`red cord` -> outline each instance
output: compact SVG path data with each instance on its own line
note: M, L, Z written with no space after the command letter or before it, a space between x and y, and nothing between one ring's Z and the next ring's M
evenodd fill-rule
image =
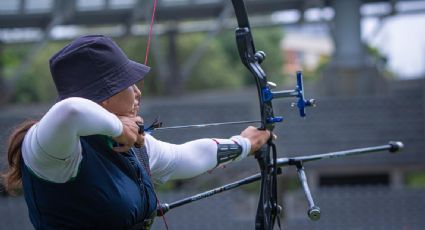
M149 30L148 42L147 43L146 51L144 65L147 65L148 59L150 48L151 39L155 16L157 5L158 0L154 0L154 4L152 13L150 25Z
M151 22L150 22L148 39L145 56L144 65L147 65L149 54L153 28L157 6L158 0L154 0L154 4L152 13L151 18ZM156 192L154 192L157 203L157 207L159 207L162 218L166 228L168 230L168 226L165 216L161 207L160 204L161 203L156 194ZM151 178L150 170L145 169L148 173L148 174Z
M160 212L164 223L167 230L169 229L168 226L165 216L162 209L160 205L160 200L156 197L157 201L157 206L160 207ZM156 192L155 195L156 196Z

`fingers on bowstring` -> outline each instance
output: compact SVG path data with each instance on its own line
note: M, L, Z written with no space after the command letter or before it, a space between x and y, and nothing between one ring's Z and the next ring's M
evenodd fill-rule
M139 116L136 116L135 118L135 122L138 123L143 123L143 118Z

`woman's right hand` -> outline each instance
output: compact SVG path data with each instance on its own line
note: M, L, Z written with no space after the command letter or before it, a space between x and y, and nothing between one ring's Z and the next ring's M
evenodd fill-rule
M126 116L118 116L118 117L122 123L123 127L123 131L122 131L121 135L117 136L118 137L113 137L113 141L114 140L121 145L113 148L114 151L119 152L126 152L132 147L135 145L138 146L143 146L144 142L144 136L143 134L139 134L139 128L138 124L139 124L143 123L143 119L139 116L130 117Z

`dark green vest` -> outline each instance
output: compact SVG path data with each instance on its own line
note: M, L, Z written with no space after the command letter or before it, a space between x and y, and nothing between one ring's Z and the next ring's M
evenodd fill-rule
M112 151L103 136L89 136L81 138L83 158L77 176L65 183L56 183L48 182L35 176L26 166L22 165L23 187L31 221L36 229L115 229L127 229L143 220L156 210L156 198L151 180L148 174L149 164L142 165L132 149L127 153L117 153ZM144 147L141 152L145 159L148 159Z

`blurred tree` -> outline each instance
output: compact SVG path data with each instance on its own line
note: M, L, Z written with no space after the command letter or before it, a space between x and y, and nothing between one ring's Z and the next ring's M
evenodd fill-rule
M282 70L281 72L284 58L280 48L280 42L283 36L283 30L278 27L269 27L267 28L255 28L253 32L255 47L257 51L264 51L266 54L266 59L261 65L268 75L269 80L279 84L284 81ZM233 31L226 31L223 35L218 38L222 50L228 58L227 62L235 74L242 76L243 74L243 79L244 85L254 84L255 81L251 75L241 63L235 39L235 35Z
M237 68L232 64L231 58L225 51L221 43L215 38L209 45L207 50L194 68L188 79L187 85L187 89L192 90L198 90L216 88L233 88L241 87L243 84L243 78L241 74L237 72ZM183 60L185 60L191 53L195 47L205 39L205 34L191 34L193 35L186 36L181 39L179 46L182 50Z
M12 93L14 95L8 95L8 99L12 101L18 101L20 100L16 97L20 97L16 91L16 88L19 88L21 83L18 78L13 78L14 74L19 69L20 63L24 58L31 46L30 44L15 44L11 45L5 45L3 50L0 54L0 61L4 67L3 73L1 77L2 77L8 87L8 93Z
M0 92L2 92L2 94L0 94L0 105L4 103L7 99L9 94L9 90L6 85L6 82L4 78L4 64L2 59L1 56L0 57ZM4 49L3 43L0 39L0 55L3 53L3 47ZM1 191L1 187L0 189Z
M390 78L394 78L395 74L391 72L388 68L388 58L383 54L381 52L378 48L373 47L367 44L365 44L366 50L367 55L372 59L373 64L375 64L381 73L386 77ZM314 76L318 76L321 73L331 60L331 56L324 55L320 57L319 63L314 71L308 72L306 80L318 79Z
M378 69L384 77L390 78L394 79L396 75L391 71L389 70L388 65L388 57L381 52L378 48L368 45L366 45L366 50L369 55L372 59L374 65L375 64L376 65Z
M279 27L270 27L268 28L255 28L253 34L256 46L257 51L261 50L265 52L267 56L266 59L262 65L263 69L268 73L268 79L276 83L284 83L285 79L282 71L282 67L284 58L282 50L280 47L280 44L283 37L283 29Z
M20 76L14 76L15 71L19 66L20 61L24 58L31 44L19 45L13 45L7 48L7 52L5 52L5 59L8 67L6 73L6 78L12 82L12 87L14 87L13 94L11 100L14 102L49 102L54 100L56 96L56 90L52 81L51 78L48 61L51 55L58 51L66 43L62 42L52 42L43 49L33 61L30 67ZM12 77L16 77L13 80Z
M206 51L187 78L182 79L180 73L170 71L164 76L160 76L160 68L171 70L170 61L166 59L160 63L156 63L157 59L153 55L155 47L152 45L148 64L152 68L149 76L145 79L144 94L166 94L172 91L170 88L178 84L182 85L181 91L197 91L206 89L229 88L240 88L254 83L253 79L240 61L235 42L234 33L230 31L226 31L211 41ZM28 69L19 77L12 79L21 62L25 57L32 44L20 44L4 45L4 49L0 56L0 63L4 65L3 79L8 81L13 82L14 92L11 99L14 102L53 102L57 93L50 75L48 59L70 41L49 42L45 48L41 50ZM261 28L254 31L256 49L266 51L267 57L263 66L272 81L279 83L283 80L281 71L282 59L279 44L282 34L281 28ZM175 65L181 66L193 52L199 44L203 42L206 36L204 33L194 33L190 34L177 34L175 42ZM136 37L125 37L120 39L115 39L130 59L143 63L146 50L146 38ZM154 37L163 52L163 56L168 57L170 48L169 36ZM158 66L160 64L167 66Z
M425 172L423 171L413 171L415 172L411 172L406 175L406 186L416 188L424 188L425 186Z
M176 55L176 60L166 60L160 64L168 66L157 66L156 60L153 56L153 51L151 50L148 64L152 67L150 74L145 80L144 94L168 94L174 90L180 84L182 88L179 91L197 91L205 89L228 88L239 88L254 83L253 79L240 61L235 42L235 36L233 31L225 31L216 38L212 40L204 54L193 69L188 78L182 78L181 73L175 73L182 69L171 65L182 66L206 37L205 33L180 34L174 37L176 45L175 50L170 48L170 36L153 37L159 44L164 56L170 57ZM283 58L281 56L279 45L282 35L282 30L279 28L265 28L259 29L255 36L256 42L267 54L267 60L263 66L273 81L282 82L282 73L280 72ZM118 42L131 59L143 62L146 46L146 38L139 38L130 37L123 40L121 38ZM159 72L159 68L163 68L171 70L166 76L160 76ZM169 54L173 50L173 55ZM151 49L156 48L152 46Z

